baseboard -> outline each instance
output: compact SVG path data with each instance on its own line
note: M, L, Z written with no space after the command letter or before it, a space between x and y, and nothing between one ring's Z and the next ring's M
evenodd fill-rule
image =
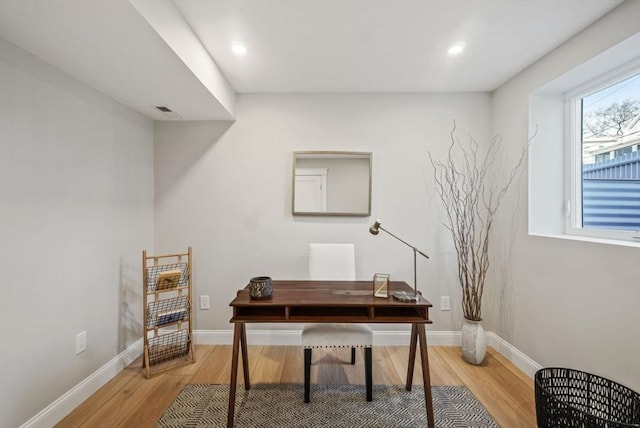
M54 426L59 422L73 410L119 373L141 355L142 351L142 339L140 339L133 344L68 391L36 415L20 426L20 428L46 428Z
M488 345L492 347L504 357L527 375L532 378L534 377L536 371L542 368L542 366L499 336L492 332L487 332Z
M246 332L248 345L270 345L293 346L301 344L300 334L300 330L248 330ZM194 344L201 345L231 345L233 341L233 330L193 330Z
M288 345L293 346L300 345L300 330L247 330L247 342L251 345ZM233 336L233 331L229 330L194 330L194 344L214 345L219 344L228 345L232 344ZM403 346L408 345L410 338L410 331L374 331L374 344L381 346ZM427 331L427 341L429 345L438 346L460 346L460 332L438 331Z
M492 347L531 378L542 367L526 355L493 332L486 332L487 344ZM300 344L300 330L247 330L247 342L251 345L289 345L294 346ZM194 343L211 345L220 344L231 345L234 333L230 330L195 330L194 335ZM410 331L406 330L398 331L374 331L374 344L380 346L407 346L410 339ZM461 331L427 331L427 343L431 346L461 346Z
M19 428L42 428L54 426L74 409L142 354L142 339L140 339L89 376L25 423ZM542 367L523 353L493 332L486 332L487 344L492 347L531 378ZM300 330L247 330L247 342L251 345L286 345L293 346L300 345ZM233 330L193 330L194 343L200 345L231 345L233 340ZM374 331L374 344L380 346L408 346L410 338L410 331L406 330L398 331ZM427 342L429 346L461 346L460 331L427 331Z

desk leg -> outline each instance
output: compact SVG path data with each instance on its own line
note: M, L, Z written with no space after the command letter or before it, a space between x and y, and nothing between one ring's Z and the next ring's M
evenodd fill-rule
M416 349L417 346L418 332L416 324L412 324L411 333L410 346L407 375L406 382L406 390L411 391L412 387L412 383L415 363Z
M240 345L241 347L243 366L243 371L245 387L245 390L249 390L251 386L250 384L249 369L248 357L247 344L245 323L240 323L241 327Z
M244 323L236 322L234 325L234 334L232 348L232 358L230 382L229 393L228 415L227 420L227 428L233 428L234 422L235 401L237 381L238 362L240 341L244 327Z
M427 423L429 428L434 428L434 417L430 376L427 345L426 336L426 329L424 324L416 324L418 338L420 343L420 350L422 367L424 391L427 416Z

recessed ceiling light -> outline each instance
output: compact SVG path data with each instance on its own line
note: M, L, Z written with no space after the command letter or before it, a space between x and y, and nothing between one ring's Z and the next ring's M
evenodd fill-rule
M448 50L448 54L451 55L457 55L461 53L464 49L465 48L465 44L464 42L460 42L451 46Z
M247 50L246 46L241 43L236 42L232 44L232 49L233 53L239 56L245 55L247 51Z

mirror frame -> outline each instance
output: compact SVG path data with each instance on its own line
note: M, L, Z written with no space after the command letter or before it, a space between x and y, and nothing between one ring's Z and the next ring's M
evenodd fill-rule
M293 216L340 216L363 217L371 215L372 181L372 169L373 163L372 156L372 152L342 151L293 151L293 157L292 180L292 188L291 211ZM296 170L296 160L298 155L345 155L345 157L353 156L364 157L368 157L369 163L368 191L367 193L368 203L366 212L338 212L334 211L324 212L299 212L295 211L295 192Z

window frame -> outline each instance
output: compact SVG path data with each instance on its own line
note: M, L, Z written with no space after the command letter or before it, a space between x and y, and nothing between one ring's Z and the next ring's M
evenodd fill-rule
M612 69L565 93L566 125L566 139L565 194L565 234L575 236L630 241L637 241L640 237L640 230L625 230L586 228L582 226L582 169L583 155L582 140L583 136L582 129L582 99L586 97L640 73L640 58Z

